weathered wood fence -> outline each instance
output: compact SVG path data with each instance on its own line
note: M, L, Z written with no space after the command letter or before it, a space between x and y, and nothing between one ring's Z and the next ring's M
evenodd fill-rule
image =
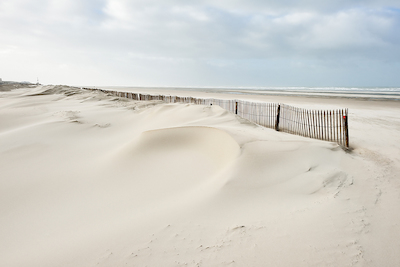
M208 98L183 97L164 95L153 95L128 92L121 92L102 89L82 88L88 90L94 90L120 97L141 101L152 101L157 100L169 103L188 103L202 105L217 105L250 121L265 127L288 133L311 138L335 142L344 147L349 147L348 116L348 109L328 110L310 110L298 108L283 104L272 103L254 102L239 100L227 100Z

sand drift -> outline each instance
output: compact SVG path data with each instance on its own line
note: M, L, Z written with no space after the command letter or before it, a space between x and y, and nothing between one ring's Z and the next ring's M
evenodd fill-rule
M389 186L388 177L394 177L398 166L381 168L386 154L356 147L364 141L355 138L355 152L345 152L338 144L279 132L253 124L219 107L129 100L65 86L41 86L0 93L0 164L1 168L0 189L0 266L277 266L358 266L396 265L400 259L397 254L399 246L398 204L392 205L400 187ZM391 250L376 249L381 243L391 243ZM383 234L382 228L392 227L392 234ZM392 203L390 210L379 208L388 203Z

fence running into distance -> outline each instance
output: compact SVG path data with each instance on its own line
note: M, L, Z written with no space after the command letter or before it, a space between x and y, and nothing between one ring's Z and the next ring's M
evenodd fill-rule
M239 116L257 124L265 127L288 133L321 140L335 142L344 147L349 147L348 118L348 109L328 110L310 110L298 108L284 104L272 103L254 102L239 100L227 100L208 98L203 98L185 97L165 95L153 95L129 92L120 92L110 90L87 88L82 89L99 91L119 97L123 97L139 101L152 101L157 100L169 103L188 103L200 105L217 105Z

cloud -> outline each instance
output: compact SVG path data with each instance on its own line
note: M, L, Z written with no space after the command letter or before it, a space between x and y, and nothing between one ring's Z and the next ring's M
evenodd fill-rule
M355 8L336 11L329 13L319 13L315 11L286 11L264 13L263 9L237 13L233 12L235 5L223 9L219 6L212 6L211 3L198 6L139 6L120 1L108 1L105 11L109 16L105 23L107 29L114 31L120 31L121 35L129 36L133 39L143 40L144 48L137 42L130 42L129 37L126 41L127 45L142 53L157 54L166 54L177 57L220 58L240 58L244 57L265 58L280 56L300 56L304 54L310 56L314 53L332 53L336 56L342 52L345 56L349 53L362 54L365 49L384 50L399 45L398 39L394 39L399 28L399 16L387 9L377 9ZM118 6L114 10L109 6Z
M108 72L130 82L130 69L142 75L141 82L150 84L152 75L170 83L179 79L178 73L185 73L186 77L192 77L195 84L205 73L216 82L218 74L226 79L229 73L245 73L254 80L255 75L260 83L266 80L254 74L269 70L275 66L280 70L290 72L294 75L301 69L315 70L315 66L321 69L333 70L334 66L359 66L366 63L381 66L388 63L396 65L400 60L400 20L400 1L384 0L325 1L309 0L291 1L253 0L223 0L219 1L203 0L193 3L181 0L158 1L152 0L105 0L101 1L53 0L2 0L0 4L0 25L2 34L0 38L0 54L2 61L12 65L17 57L20 63L24 57L32 62L25 70L41 68L43 74L54 66L64 66L63 70L70 69L69 76L81 81L85 81L74 68L85 74L85 69L77 64L87 65L87 76L94 77L96 72ZM0 71L11 73L5 66ZM62 77L52 70L54 77ZM150 72L157 70L157 75ZM40 59L46 61L39 64Z

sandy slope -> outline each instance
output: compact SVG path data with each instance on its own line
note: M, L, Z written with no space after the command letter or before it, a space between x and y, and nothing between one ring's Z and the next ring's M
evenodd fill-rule
M111 97L104 94L59 86L48 86L0 93L0 266L342 266L400 266L400 183L399 179L400 153L400 124L398 104L346 100L352 116L350 124L353 152L345 152L335 144L277 132L254 125L217 107L139 102ZM299 105L313 107L338 105L332 100L315 99L298 100ZM297 99L287 98L291 105Z

